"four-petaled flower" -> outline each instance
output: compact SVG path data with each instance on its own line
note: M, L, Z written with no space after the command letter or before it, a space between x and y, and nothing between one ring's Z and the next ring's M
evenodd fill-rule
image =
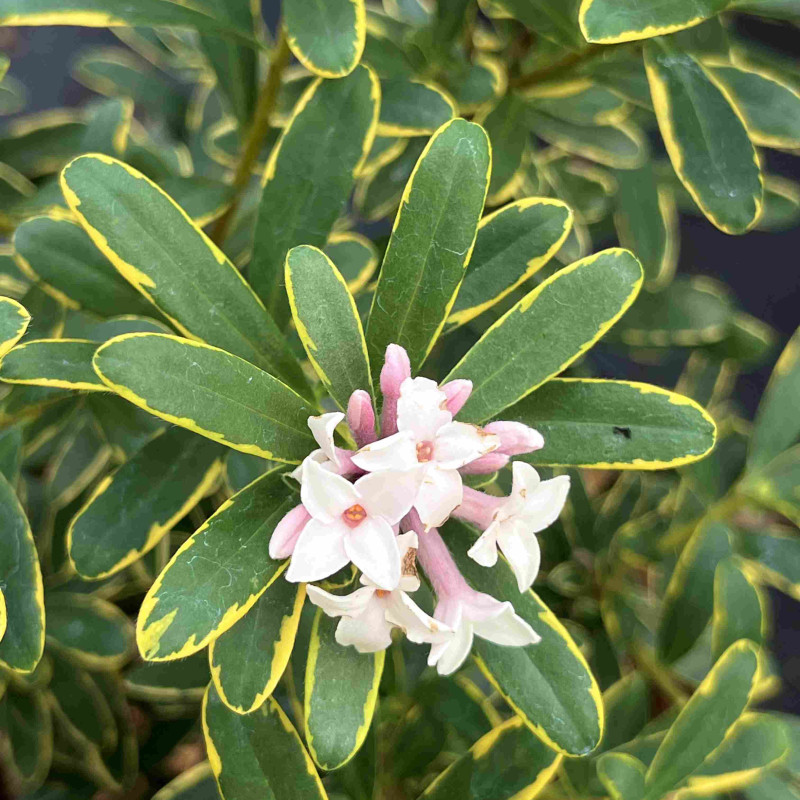
M373 473L388 470L422 470L422 482L413 504L425 526L429 528L442 524L462 501L463 483L458 469L499 448L500 438L473 425L454 421L452 413L447 409L447 397L434 381L424 378L408 378L401 384L397 410L397 433L366 446L353 457L353 462L363 470Z
M324 579L351 562L381 589L394 590L400 581L401 556L393 528L411 508L419 480L418 472L385 472L366 475L351 484L346 478L329 471L312 459L306 459L302 474L301 501L311 518L305 525L296 542L286 577L291 582L309 582Z
M540 562L540 548L535 534L550 526L558 517L566 501L570 485L569 476L559 476L542 482L537 472L531 465L519 461L512 464L513 478L511 495L501 500L491 514L491 521L485 531L468 552L469 556L483 566L490 567L496 565L498 547L503 552L516 576L520 592L526 591L533 583L538 573Z
M420 585L415 566L417 537L414 532L398 535L397 540L401 553L403 570L398 587L391 591L383 590L363 574L360 580L362 587L347 595L334 595L313 585L308 587L308 598L323 610L328 616L341 618L336 630L336 641L342 645L353 645L360 653L375 652L387 648L391 643L391 633L394 627L401 629L409 640L416 643L433 643L446 641L451 632L448 627L429 616L416 605L408 593L416 591Z

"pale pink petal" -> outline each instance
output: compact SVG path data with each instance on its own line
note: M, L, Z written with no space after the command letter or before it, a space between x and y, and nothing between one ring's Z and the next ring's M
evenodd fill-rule
M443 645L433 645L432 649L442 647L435 663L439 675L449 675L453 673L463 664L470 652L473 642L473 626L465 620L454 632L451 638Z
M526 621L515 614L513 607L510 603L504 602L500 614L492 618L473 622L475 634L482 638L499 645L512 646L523 646L539 642L540 638Z
M335 638L340 645L347 646L354 646L358 652L366 653L375 652L386 649L391 643L391 635L392 625L384 617L384 604L375 599L366 606L360 617L343 617L337 627Z
M348 529L341 520L328 524L312 519L304 528L295 546L286 576L290 582L310 582L320 580L329 576L348 564L350 560L344 548L344 538Z
M387 522L379 518L368 517L355 528L350 529L344 540L344 547L348 557L365 575L373 583L380 588L387 590L394 590L399 584L401 568L400 552L394 532Z
M446 641L452 635L452 631L440 621L434 619L421 610L405 592L396 591L384 600L386 619L394 625L402 629L409 640L416 643L430 643Z
M473 387L472 381L465 379L457 379L444 384L440 387L441 391L447 396L447 409L454 417L463 407L471 394Z
M386 348L385 361L380 376L380 383L383 400L381 415L381 432L384 437L390 436L397 432L397 402L400 395L400 388L404 380L410 377L411 371L409 358L404 348L395 344L391 344Z
M495 523L485 531L468 551L468 556L482 566L487 567L493 567L497 562L498 557L497 548L497 524Z
M417 459L416 446L412 437L407 433L400 432L366 446L356 453L352 460L358 467L368 472L372 472L389 469L394 470L404 470L417 467L419 463Z
M342 412L332 412L317 416L312 416L308 418L308 426L319 446L327 458L337 464L337 458L334 445L334 430L341 423L345 416Z
M361 615L372 600L374 595L374 588L368 587L362 587L347 595L336 595L325 591L312 584L307 587L308 598L316 605L322 609L325 614L331 617L339 617L343 616L356 617Z
M450 422L439 430L435 438L434 456L439 465L446 469L457 469L482 456L497 449L499 442L498 438L476 426L458 422Z
M533 452L540 449L544 446L544 439L538 431L522 423L511 421L496 421L486 425L485 430L498 436L500 440L499 452L510 456Z
M413 504L423 476L422 470L418 468L402 472L389 470L370 473L358 479L355 484L355 488L360 498L360 502L370 517L381 517L391 525L397 524L408 512Z
M499 452L493 452L480 457L460 468L460 472L465 475L474 474L488 474L496 472L508 465L510 460L509 456Z
M358 502L358 495L352 484L344 478L325 469L319 464L312 460L307 459L303 471L301 489L301 498L304 505L313 518L328 522L338 519L345 510Z
M452 420L452 415L447 409L447 398L434 381L420 377L406 379L401 386L401 394L398 403L397 418L398 430L411 432L416 442L434 441L439 429Z
M500 530L497 536L497 543L508 561L517 579L519 591L524 593L531 587L539 571L541 556L539 544L535 534L525 528L522 522L512 522L499 525Z
M445 470L432 463L426 471L414 505L422 522L426 528L436 527L446 521L455 508L462 503L462 480L457 470Z
M289 511L276 526L270 539L269 548L269 556L274 559L284 559L291 556L298 538L306 524L311 518L304 506L299 504Z
M356 390L350 395L347 411L347 423L359 448L375 441L377 437L375 427L375 414L371 398L368 392L364 390Z

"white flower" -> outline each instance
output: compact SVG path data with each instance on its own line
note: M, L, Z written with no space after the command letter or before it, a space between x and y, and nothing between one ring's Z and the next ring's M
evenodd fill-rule
M384 472L364 476L353 483L327 470L313 459L307 458L302 473L301 496L303 506L311 517L303 529L294 548L286 577L291 582L309 582L325 578L352 562L381 589L396 589L400 579L401 557L393 528L410 509L419 481L419 472Z
M373 473L385 470L408 470L423 466L423 476L419 491L413 504L427 529L442 524L462 499L462 479L457 469L498 448L499 438L472 425L453 421L452 415L447 409L447 397L434 381L423 378L408 378L401 384L397 410L398 433L364 447L353 458L353 462L360 468Z
M402 629L411 641L417 643L431 643L443 641L451 634L449 629L423 612L406 593L419 589L419 582L414 565L414 556L418 538L414 532L397 536L404 567L398 588L392 591L382 590L365 576L361 576L362 587L347 595L333 595L313 585L308 586L309 599L323 610L328 616L341 618L336 630L336 641L343 646L352 645L361 653L375 652L387 648L391 643L391 632L394 627Z
M512 646L523 646L538 643L540 638L526 621L515 614L513 607L510 602L501 602L485 594L476 592L465 584L457 593L444 596L437 605L435 617L453 630L453 635L444 641L432 644L427 664L437 667L439 674L448 675L456 671L465 660L471 649L475 635L499 645Z
M540 567L540 548L535 534L551 525L558 517L565 503L570 486L569 476L560 476L542 482L537 472L531 465L518 461L513 463L513 479L511 495L495 510L491 523L467 554L479 564L488 567L495 566L498 557L497 548L502 550L516 576L520 592L526 591L533 583Z
M317 416L309 416L307 423L319 447L310 454L291 474L294 479L301 483L305 463L310 459L332 472L340 472L340 460L337 454L334 442L334 431L346 416L340 412L331 412Z

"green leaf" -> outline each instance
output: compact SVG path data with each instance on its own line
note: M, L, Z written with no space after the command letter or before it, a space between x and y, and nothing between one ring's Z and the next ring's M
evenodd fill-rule
M625 318L613 332L611 338L633 347L692 347L719 342L727 336L734 312L732 305L723 287L712 280L702 277L689 278L681 277L672 282L665 290L657 293L643 292Z
M305 676L304 699L304 718L308 749L315 762L326 771L339 769L351 759L361 747L372 723L378 697L378 690L383 670L385 652L359 653L354 647L340 645L334 637L339 620L326 616L319 608L312 628Z
M645 791L645 778L646 768L644 764L633 756L623 753L610 753L602 756L598 761L597 766L598 776L608 792L612 800L641 800Z
M153 800L219 800L219 793L212 769L208 761L204 761L190 768L168 783L153 795Z
M612 44L649 38L666 34L697 25L723 11L731 4L731 0L673 0L666 4L653 0L582 0L579 14L581 31L589 43Z
M607 166L622 169L633 169L643 165L647 155L647 142L642 132L628 121L618 122L612 125L582 126L539 111L529 110L526 115L530 126L536 134L549 143L569 153L580 156Z
M240 714L249 714L261 705L274 691L287 666L291 655L306 594L305 585L278 579L259 598L251 609L236 623L212 642L209 651L209 660L215 688L225 705Z
M750 440L749 457L749 466L753 469L763 466L794 443L800 433L800 417L796 414L795 402L800 390L800 328L798 328L784 349L776 364L766 389L760 401Z
M151 441L115 472L102 480L69 525L67 538L70 560L77 573L87 579L100 579L112 575L135 561L155 546L215 484L221 469L221 447L180 428L172 428Z
M61 184L69 205L96 245L126 279L169 318L173 325L186 335L225 349L287 380L302 391L307 387L301 369L271 318L234 266L168 195L145 176L125 164L104 156L82 156L69 164L62 173Z
M690 54L675 50L664 40L645 44L644 58L654 106L665 145L676 173L699 207L711 222L727 234L743 234L757 222L763 204L763 181L756 152L742 120L725 93L711 78L699 61Z
M295 503L284 482L282 473L279 469L269 472L224 503L179 549L148 592L142 604L137 625L137 642L142 655L148 660L170 660L184 657L200 650L244 616L270 584L280 576L287 563L273 560L268 554L269 540L276 525Z
M433 134L441 126L457 115L454 102L442 89L433 84L421 81L399 77L382 80L380 84L381 98L377 135L385 137L407 137Z
M526 198L507 205L483 217L480 222L474 249L461 286L447 321L448 328L465 324L496 304L547 264L564 242L572 225L573 215L568 206L559 200L547 198Z
M592 467L607 469L661 469L678 466L703 458L713 448L716 438L716 428L713 420L704 409L688 398L651 385L631 382L588 379L553 379L501 414L504 419L517 420L540 431L546 440L544 448L523 458L531 464Z
M111 394L103 395L95 394L87 398L87 404L116 460L122 462L130 458L166 427L164 421L129 403L121 398Z
M613 197L617 191L617 184L611 173L600 167L567 157L554 157L536 165L541 175L545 177L557 196L569 205L580 222L592 224L605 220L609 213Z
M548 747L568 755L586 755L596 747L602 735L604 726L602 697L593 676L578 647L556 617L534 592L520 593L510 568L502 560L491 571L479 566L467 556L467 551L477 538L477 533L462 523L450 519L441 532L458 566L471 586L499 600L513 602L516 613L531 625L542 640L534 646L507 648L476 638L473 652L482 671L513 709Z
M230 205L232 194L232 188L221 181L195 176L186 177L180 176L172 176L162 180L159 184L186 212L198 227L204 227L221 216Z
M367 349L360 318L354 301L341 274L332 261L318 248L299 245L288 252L285 270L285 283L293 318L301 341L311 363L330 397L344 410L352 393L358 389L371 391L372 385Z
M491 177L487 197L488 204L492 206L504 202L515 194L517 173L520 169L529 137L525 120L525 107L515 94L509 93L485 115L481 115L478 120L484 128L490 140L492 159Z
M779 513L791 520L796 524L800 524L800 499L797 488L800 483L800 445L796 445L778 456L757 472L748 474L744 479L739 489L741 494L754 500L763 506Z
M357 188L354 201L361 214L367 221L376 221L394 212L400 203L406 183L411 176L418 160L428 141L425 137L416 137L405 141L406 145L400 152L392 154L393 158L387 163L383 164L374 172L367 175Z
M747 566L754 569L758 578L772 585L796 599L800 599L800 539L795 535L764 534L739 531L738 536L742 554L751 560Z
M724 741L729 728L736 722L749 704L758 669L758 658L755 646L746 640L741 640L730 647L716 663L680 713L660 745L646 775L646 800L659 800L667 793L677 787L703 765L706 760Z
M315 81L302 96L267 163L255 231L253 256L248 274L253 286L280 322L285 321L286 308L282 283L286 254L292 247L303 244L323 247L336 221L344 212L358 174L371 148L378 119L380 94L378 79L370 69L362 65L356 68L347 78L333 81ZM320 139L319 130L325 130L325 136Z
M289 46L296 57L310 71L324 78L340 78L351 73L359 62L364 49L366 33L366 14L363 0L327 0L323 4L312 0L285 0L283 11Z
M765 186L764 209L758 224L759 230L776 231L788 230L795 227L800 219L800 186L796 183L778 176L765 176Z
M733 546L731 530L724 524L719 522L711 522L698 527L683 549L665 593L660 624L657 635L659 655L667 662L674 662L691 649L711 619L714 605L714 575L719 563L731 555Z
M800 91L766 72L716 61L704 61L703 65L714 79L719 82L742 117L750 137L754 144L765 147L793 149L800 148Z
M148 702L179 703L202 699L211 678L208 662L208 655L204 652L199 652L180 661L139 663L125 673L125 688L130 697L136 700Z
M26 332L26 340L34 339L57 338L61 335L65 323L66 309L63 304L37 284L32 284L22 299L22 304L30 315L31 320Z
M561 46L576 50L585 46L578 25L577 15L579 0L496 0L496 5L530 29Z
M651 162L636 170L618 170L615 175L617 182L615 224L621 244L636 253L642 264L645 272L645 287L652 291L662 288L669 283L675 270L678 256L678 220L674 199L669 189L659 184L653 166Z
M474 245L488 185L491 160L488 138L481 126L456 118L438 130L422 153L407 184L384 259L367 326L367 341L373 371L378 367L389 344L395 343L407 348L413 372L424 362L440 333L454 302Z
M569 84L564 88L565 93L559 92L551 96L537 97L535 91L530 102L531 106L547 114L578 125L595 125L612 124L625 119L629 114L630 109L619 95L601 86L583 84L576 80L574 89L568 92Z
M0 432L0 472L12 487L16 486L20 475L20 469L22 456L23 429L20 425L6 428Z
M127 400L162 418L240 451L279 461L300 462L315 445L307 426L307 417L314 413L299 396L275 378L246 361L221 350L174 336L143 333L116 337L100 347L95 356L94 365L97 372L107 385Z
M0 664L14 670L26 673L32 672L42 655L44 643L44 598L42 577L34 541L27 518L12 488L4 477L0 475L0 528L4 531L0 541L0 590L4 596L7 614L7 624L5 633L0 643Z
M23 792L33 791L44 781L50 768L53 750L52 718L44 696L41 692L20 693L7 691L0 700L0 724L6 736L4 766L12 777L16 779Z
M42 339L23 342L4 356L0 368L0 380L13 384L25 384L88 391L107 391L107 388L98 377L92 366L92 359L98 346L96 342L79 339Z
M513 717L483 736L463 755L453 763L432 782L420 797L429 800L512 800L516 798L533 798L551 781L561 761L560 756L537 739L519 717Z
M233 36L252 42L252 34L215 15L200 3L194 3L191 7L168 0L138 0L134 5L126 0L71 0L66 4L60 0L0 0L0 26L16 26L67 25L104 28L119 26L127 26L192 28L214 34Z
M92 115L88 120L81 149L86 152L98 152L113 156L123 157L126 149L134 111L134 103L128 98L113 98L99 102L94 109Z
M356 295L366 286L373 274L378 264L378 254L374 245L366 237L354 232L333 233L324 248L324 252L336 266L344 279L351 294Z
M714 610L712 622L712 646L714 657L718 658L729 646L740 639L747 639L759 645L763 643L767 636L769 624L769 611L766 598L761 588L753 579L749 573L746 564L736 557L731 557L719 562L715 572L713 592L714 602Z
M276 464L261 458L236 451L230 451L225 460L225 478L227 486L231 494L238 492L257 478L261 477L269 469L274 468Z
M625 312L637 296L643 277L641 265L629 251L610 249L577 262L549 277L519 302L491 327L453 369L446 380L461 378L473 381L473 391L460 416L462 420L478 423L487 420L521 399L567 367L594 344Z
M46 634L49 642L64 650L80 664L90 669L112 670L118 668L128 660L133 650L133 628L127 617L114 605L100 598L89 595L67 593L59 591L49 595L46 604Z
M80 226L62 217L42 216L23 222L13 234L17 260L21 259L26 272L33 275L59 299L71 308L82 308L105 317L111 312L121 314L153 314L152 305L131 288L93 244Z
M25 333L28 327L31 317L27 310L16 301L8 297L0 297L0 359L9 352Z
M211 684L205 697L203 709L203 725L209 757L223 800L263 800L266 796L284 800L327 800L327 796L312 761L291 723L274 698L270 697L259 709L248 715L240 715L226 707Z

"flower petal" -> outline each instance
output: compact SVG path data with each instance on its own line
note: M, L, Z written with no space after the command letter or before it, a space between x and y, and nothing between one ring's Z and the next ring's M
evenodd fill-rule
M445 470L440 468L433 462L426 471L418 492L414 505L418 512L421 520L427 529L441 525L462 501L463 491L462 478L456 469Z
M452 637L443 645L433 645L432 648L441 648L435 663L439 675L450 675L461 666L468 656L473 644L473 625L465 620L454 632Z
M337 642L344 646L353 646L361 653L375 652L386 649L391 643L391 635L392 625L385 619L383 603L375 599L366 606L363 613L356 618L344 617L338 624L335 636Z
M414 468L418 466L415 443L410 434L401 432L375 442L364 447L353 456L352 460L358 467L368 472L374 472L384 470L404 470Z
M335 595L325 591L314 585L308 585L307 590L309 599L316 605L322 609L324 613L331 617L339 617L344 616L357 617L363 614L368 604L372 601L375 591L373 587L362 587L347 595Z
M526 621L516 615L511 603L505 602L502 606L501 613L491 618L473 622L475 634L482 638L499 645L512 646L523 646L538 643L540 638Z
M356 527L349 530L344 539L344 547L348 557L364 574L370 581L380 588L393 591L399 584L401 568L400 550L394 533L391 527L386 521L379 518L368 517Z
M308 418L307 424L319 446L327 458L335 463L338 463L334 443L334 433L335 429L342 421L346 416L340 412L332 412L317 416L312 416Z
M345 550L344 541L348 528L340 521L328 524L312 518L306 525L297 541L285 578L291 582L311 582L327 577L348 564L350 560Z
M539 543L534 533L525 527L521 521L500 524L497 536L497 543L508 561L517 579L519 591L524 592L531 587L539 571L541 556Z
M496 450L499 445L499 438L487 433L477 426L459 422L450 422L439 430L435 438L434 457L442 468L451 469L458 469L486 454Z
M570 487L570 476L562 475L540 483L537 489L532 493L528 493L521 516L529 530L535 533L543 530L553 523L559 516L564 506Z
M367 474L356 481L355 488L360 497L361 504L371 517L379 517L385 519L391 525L397 524L408 512L412 507L423 476L421 469L417 468L403 472L388 470Z
M301 497L303 504L314 519L331 522L338 518L347 508L359 502L358 495L352 484L344 478L329 471L312 459L306 459L303 470L301 490Z
M420 377L407 379L402 383L400 398L398 402L398 430L412 433L416 442L433 441L441 427L451 422L453 416L447 409L447 396L434 381Z
M497 535L498 527L497 523L493 523L479 538L470 549L467 555L483 567L493 567L497 562L498 557L497 546Z
M279 522L272 533L269 544L269 556L274 559L284 559L291 556L298 538L306 524L311 518L304 506L299 504L289 511Z
M434 643L448 640L452 634L450 628L426 614L405 592L395 591L384 601L386 606L385 615L386 619L394 625L402 629L409 640L416 643Z

